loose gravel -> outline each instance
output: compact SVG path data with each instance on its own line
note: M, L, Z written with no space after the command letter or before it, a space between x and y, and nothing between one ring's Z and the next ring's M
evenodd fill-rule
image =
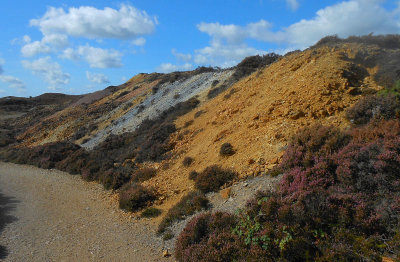
M44 170L29 166L23 166L0 162L0 257L7 261L173 261L173 258L164 258L162 254L163 242L155 236L155 226L146 220L138 220L129 214L119 210L116 203L115 194L105 191L100 184L83 182L79 176L74 176L55 170Z

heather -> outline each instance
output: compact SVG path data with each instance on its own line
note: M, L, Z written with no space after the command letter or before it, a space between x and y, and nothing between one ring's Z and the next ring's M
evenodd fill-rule
M306 128L293 137L277 170L283 173L279 187L275 193L260 191L237 215L206 214L195 218L189 222L177 241L176 258L180 261L269 261L345 261L379 261L382 256L399 257L400 215L400 131L399 120L377 120L361 127L356 127L344 132L334 128L317 125ZM226 222L227 217L231 218Z

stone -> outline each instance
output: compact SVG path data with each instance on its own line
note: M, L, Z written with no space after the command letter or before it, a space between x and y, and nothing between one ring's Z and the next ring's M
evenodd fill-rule
M163 249L163 257L170 257L171 255L168 250L169 249L165 249L164 251Z
M222 189L220 192L221 197L224 199L228 199L230 197L231 191L231 187L227 187L229 188Z

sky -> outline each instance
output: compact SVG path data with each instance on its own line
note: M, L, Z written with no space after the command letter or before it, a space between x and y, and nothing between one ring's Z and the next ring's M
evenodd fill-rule
M124 1L102 0L66 0L62 1L48 0L15 0L0 2L0 97L9 96L35 96L48 92L79 94L97 91L111 85L120 85L138 73L183 71L195 69L199 66L232 67L248 56L273 52L281 54L298 49L305 49L326 35L336 35L346 37L351 35L382 34L400 34L400 1L366 0L333 1L301 0L204 0L200 1L168 0L136 0Z

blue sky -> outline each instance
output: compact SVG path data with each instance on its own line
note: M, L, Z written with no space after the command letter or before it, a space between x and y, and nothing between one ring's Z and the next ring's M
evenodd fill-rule
M12 1L2 1L0 11L1 32L0 37L0 96L34 96L47 92L59 92L71 94L79 94L91 92L113 85L119 85L138 73L163 72L190 70L202 65L226 67L233 66L247 56L271 52L284 53L291 50L306 48L325 36L335 34L344 37L352 35L400 33L400 1L366 0L333 1L279 0L205 0L201 1L163 0L114 1L106 0L67 0L63 1L37 0L16 0Z

